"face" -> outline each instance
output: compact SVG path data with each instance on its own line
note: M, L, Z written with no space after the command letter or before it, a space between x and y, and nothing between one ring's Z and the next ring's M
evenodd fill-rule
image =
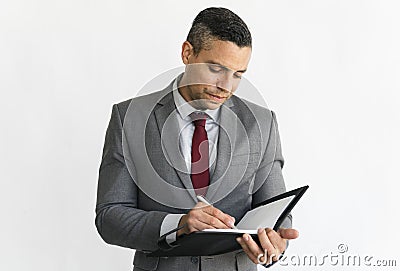
M194 55L192 45L186 41L182 46L182 60L186 66L184 75L181 80L179 90L184 99L192 104L192 106L198 109L216 109L230 98L239 85L242 75L247 69L251 54L251 47L239 47L233 42L216 40L211 42L210 49L202 49L198 55Z

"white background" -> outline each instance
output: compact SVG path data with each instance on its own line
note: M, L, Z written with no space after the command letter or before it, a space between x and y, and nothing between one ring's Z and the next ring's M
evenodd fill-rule
M400 5L398 1L325 0L321 1L116 1L93 0L45 1L0 1L0 71L1 179L0 270L132 270L132 250L106 245L97 234L94 224L94 213L98 171L105 131L109 120L112 104L132 97L153 77L167 70L181 65L180 48L197 13L208 6L225 6L238 13L247 23L253 35L254 49L247 77L262 92L270 107L277 113L286 164L284 172L288 190L308 183L311 187L294 211L294 227L300 231L300 239L291 243L287 255L314 254L321 258L325 254L338 254L337 246L342 243L349 247L348 254L373 256L377 259L396 259L399 266L398 244L400 240L398 210L399 203L400 103ZM326 265L321 268L292 266L274 268L282 270L360 270L356 267ZM381 267L377 270L396 270ZM372 266L362 270L375 270Z

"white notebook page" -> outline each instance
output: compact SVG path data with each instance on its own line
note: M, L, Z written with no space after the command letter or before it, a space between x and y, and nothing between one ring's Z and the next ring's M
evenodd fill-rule
M210 232L236 232L253 234L257 233L257 228L272 228L275 224L279 217L289 204L295 196L287 197L268 204L267 205L263 205L247 212L245 215L237 225L237 229L206 229L202 231Z

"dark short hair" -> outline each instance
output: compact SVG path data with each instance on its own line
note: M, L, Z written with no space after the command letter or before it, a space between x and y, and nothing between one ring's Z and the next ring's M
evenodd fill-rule
M209 49L212 41L216 40L229 41L234 43L239 47L252 47L252 40L250 31L244 21L237 15L229 9L223 8L210 7L201 11L196 17L188 34L187 39L192 45L194 50L194 54L197 55L203 49Z

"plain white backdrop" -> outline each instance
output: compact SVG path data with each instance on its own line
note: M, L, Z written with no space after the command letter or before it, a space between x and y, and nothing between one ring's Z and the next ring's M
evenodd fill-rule
M245 20L253 35L253 55L246 77L262 92L268 104L277 114L285 159L284 174L288 190L308 183L311 187L294 211L294 227L300 231L300 238L292 242L286 254L303 256L313 254L322 259L323 255L338 254L338 245L343 244L349 248L345 255L369 255L374 259L397 260L397 269L400 264L398 245L400 239L398 209L399 204L400 102L400 3L396 1L329 0L321 1L122 1L88 0L52 1L5 0L0 2L0 115L1 177L0 270L132 270L133 251L105 244L97 234L94 224L94 213L98 171L104 139L112 104L132 97L156 75L181 65L180 49L194 18L199 11L210 6L222 6L230 8ZM326 262L323 267L295 266L288 260L288 266L273 268L283 270L360 270L360 267L333 265ZM379 267L379 270L397 270L392 267ZM375 270L373 266L361 270Z

